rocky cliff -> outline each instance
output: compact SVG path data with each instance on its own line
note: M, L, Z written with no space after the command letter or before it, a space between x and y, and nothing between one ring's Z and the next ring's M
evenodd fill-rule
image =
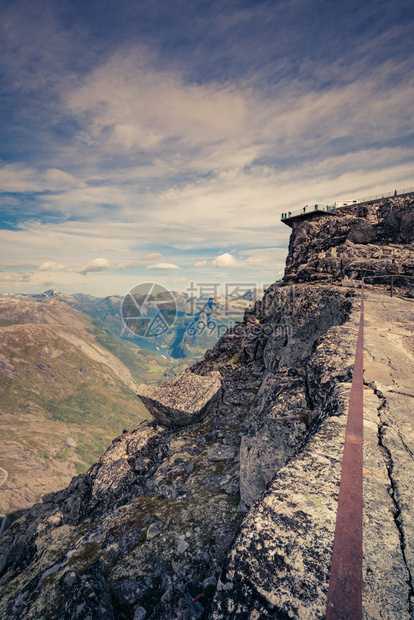
M6 531L0 543L0 616L8 619L103 618L167 620L182 618L278 618L324 618L348 398L357 336L359 292L353 284L364 269L410 271L412 263L405 260L414 239L413 214L407 201L391 199L360 211L293 224L285 281L273 284L256 304L245 313L244 319L177 382L170 409L164 397L172 386L147 394L156 419L118 437L91 470L73 479L68 488L45 497ZM379 289L367 295L368 337L366 345L364 567L364 613L366 618L410 618L414 551L411 511L414 428L409 405L412 394L413 341L411 329L414 312L410 299L389 298ZM377 252L393 248L395 263L385 264ZM373 231L361 241L361 229ZM180 411L193 415L177 421Z
M414 275L414 196L408 195L404 197L390 198L343 208L334 215L326 215L320 218L297 222L293 221L284 281L331 281L359 279L363 276L385 274Z

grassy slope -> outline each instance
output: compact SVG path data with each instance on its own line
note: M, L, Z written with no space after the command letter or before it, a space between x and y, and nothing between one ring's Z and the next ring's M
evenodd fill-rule
M0 512L25 507L47 492L65 486L75 474L84 471L99 458L114 437L120 434L124 428L132 429L148 416L148 412L136 397L132 382L125 381L124 374L116 372L114 355L128 367L135 383L160 381L163 377L169 363L155 354L143 351L100 327L99 321L79 313L61 302L46 304L32 301L32 304L3 305L0 317L0 465L9 472L9 479L1 493ZM94 359L94 350L97 346L99 355ZM59 327L59 315L65 325ZM13 315L18 325L11 325ZM106 349L108 360L103 364Z
M130 371L133 378L137 383L153 383L161 380L170 364L167 360L149 351L145 351L140 349L132 343L121 338L114 333L101 327L101 320L92 320L93 326L90 331L96 341L113 354L125 364Z

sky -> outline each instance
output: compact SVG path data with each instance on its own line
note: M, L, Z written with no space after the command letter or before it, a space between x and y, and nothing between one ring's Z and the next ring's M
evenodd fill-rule
M413 186L414 125L414 3L410 0L218 0L0 0L0 292L39 293L52 288L66 293L83 292L98 296L121 295L142 282L155 282L180 292L205 283L234 283L269 284L282 277L290 229L280 221L282 213L313 203L331 204L340 199L354 199Z

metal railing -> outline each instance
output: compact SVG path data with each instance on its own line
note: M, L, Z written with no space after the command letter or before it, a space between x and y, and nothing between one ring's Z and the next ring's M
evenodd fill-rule
M362 277L362 283L364 284L367 280L372 279L385 279L383 280L390 279L390 296L393 297L395 287L398 287L397 280L414 280L414 276L408 276L400 274L386 274L382 275L366 276ZM413 285L411 285L410 290L411 290Z
M318 204L313 205L307 205L298 210L292 211L287 212L282 214L282 220L287 219L301 215L308 214L315 212L328 212L332 213L336 212L336 208L333 206Z
M362 570L363 548L362 528L363 524L363 393L364 283L362 280L359 329L350 397L344 447L333 550L326 613L326 620L362 620L362 593L363 577Z
M412 188L399 189L389 192L366 197L359 199L359 204L363 203L370 202L384 198L391 197L400 197L409 194L414 193L414 187L410 187Z
M312 205L307 205L299 209L282 213L281 219L282 221L290 218L314 212L327 212L334 213L347 207L373 202L389 197L400 197L414 193L414 187L399 189L389 192L361 198L355 203L336 208L335 206L318 204Z

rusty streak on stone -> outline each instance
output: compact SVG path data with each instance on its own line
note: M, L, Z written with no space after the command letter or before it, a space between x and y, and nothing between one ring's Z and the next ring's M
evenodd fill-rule
M363 460L363 336L364 310L364 284L362 280L360 319L358 339L348 413L337 514L327 605L326 620L361 620L362 616L362 513L363 491L362 482Z

